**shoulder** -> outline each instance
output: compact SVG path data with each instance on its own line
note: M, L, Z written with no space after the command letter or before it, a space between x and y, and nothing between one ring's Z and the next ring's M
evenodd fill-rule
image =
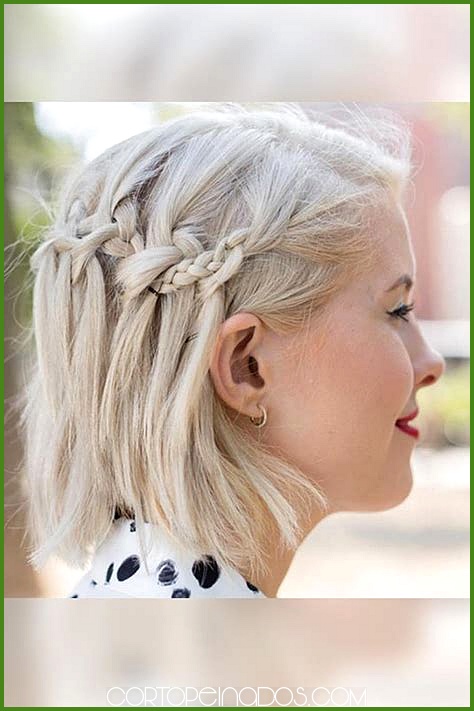
M114 524L110 534L104 543L98 550L90 569L80 580L68 596L72 598L97 597L144 597L176 599L181 598L250 598L266 597L257 587L249 582L236 570L219 566L213 556L205 555L195 558L176 548L163 532L153 527L147 529L147 537L151 545L148 553L145 557L140 550L135 523L126 519L119 519Z

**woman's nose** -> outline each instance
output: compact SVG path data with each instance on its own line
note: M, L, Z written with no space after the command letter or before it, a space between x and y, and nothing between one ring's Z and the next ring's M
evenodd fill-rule
M437 351L425 343L425 348L418 359L416 370L416 383L418 388L435 384L442 376L446 368L446 362L443 356Z

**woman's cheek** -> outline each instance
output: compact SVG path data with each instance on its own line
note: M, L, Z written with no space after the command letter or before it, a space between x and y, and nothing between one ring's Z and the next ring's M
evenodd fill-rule
M408 352L398 334L393 334L391 339L386 341L386 348L381 360L384 366L385 373L384 380L386 384L386 412L391 414L394 420L401 416L409 406L413 404L414 377L412 364Z
M361 407L365 410L367 419L371 419L373 429L380 428L381 433L385 431L387 422L393 422L404 413L411 402L414 382L412 366L408 352L399 334L389 323L387 328L365 329L364 338L360 343L360 351L358 359L352 359L351 363L347 362L341 367L341 373L352 371L353 382L351 389L359 393Z

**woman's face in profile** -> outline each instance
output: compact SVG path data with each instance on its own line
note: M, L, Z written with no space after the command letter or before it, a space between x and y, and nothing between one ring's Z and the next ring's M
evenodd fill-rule
M267 408L268 420L261 432L262 440L301 468L304 473L320 484L328 498L331 511L383 510L403 502L413 486L410 459L417 440L397 427L396 420L413 412L417 407L417 393L420 388L435 383L446 368L443 357L430 347L422 335L413 311L403 317L390 316L386 313L413 302L413 289L403 284L390 289L406 273L415 283L416 267L405 216L397 207L389 214L377 217L376 238L380 253L372 272L351 282L329 305L322 321L291 338L272 334L257 347L257 359L265 385L260 401Z

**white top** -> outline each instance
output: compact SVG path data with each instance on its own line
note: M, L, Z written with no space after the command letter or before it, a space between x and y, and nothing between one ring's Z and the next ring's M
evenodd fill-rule
M212 557L207 555L197 559L185 553L176 551L176 547L164 532L153 524L145 523L145 537L150 543L150 551L147 557L148 573L139 554L138 536L134 520L122 517L115 520L109 534L96 551L90 570L83 576L68 596L72 598L106 597L163 598L220 598L245 598L266 597L258 588L250 583L237 571L231 568L221 568Z

